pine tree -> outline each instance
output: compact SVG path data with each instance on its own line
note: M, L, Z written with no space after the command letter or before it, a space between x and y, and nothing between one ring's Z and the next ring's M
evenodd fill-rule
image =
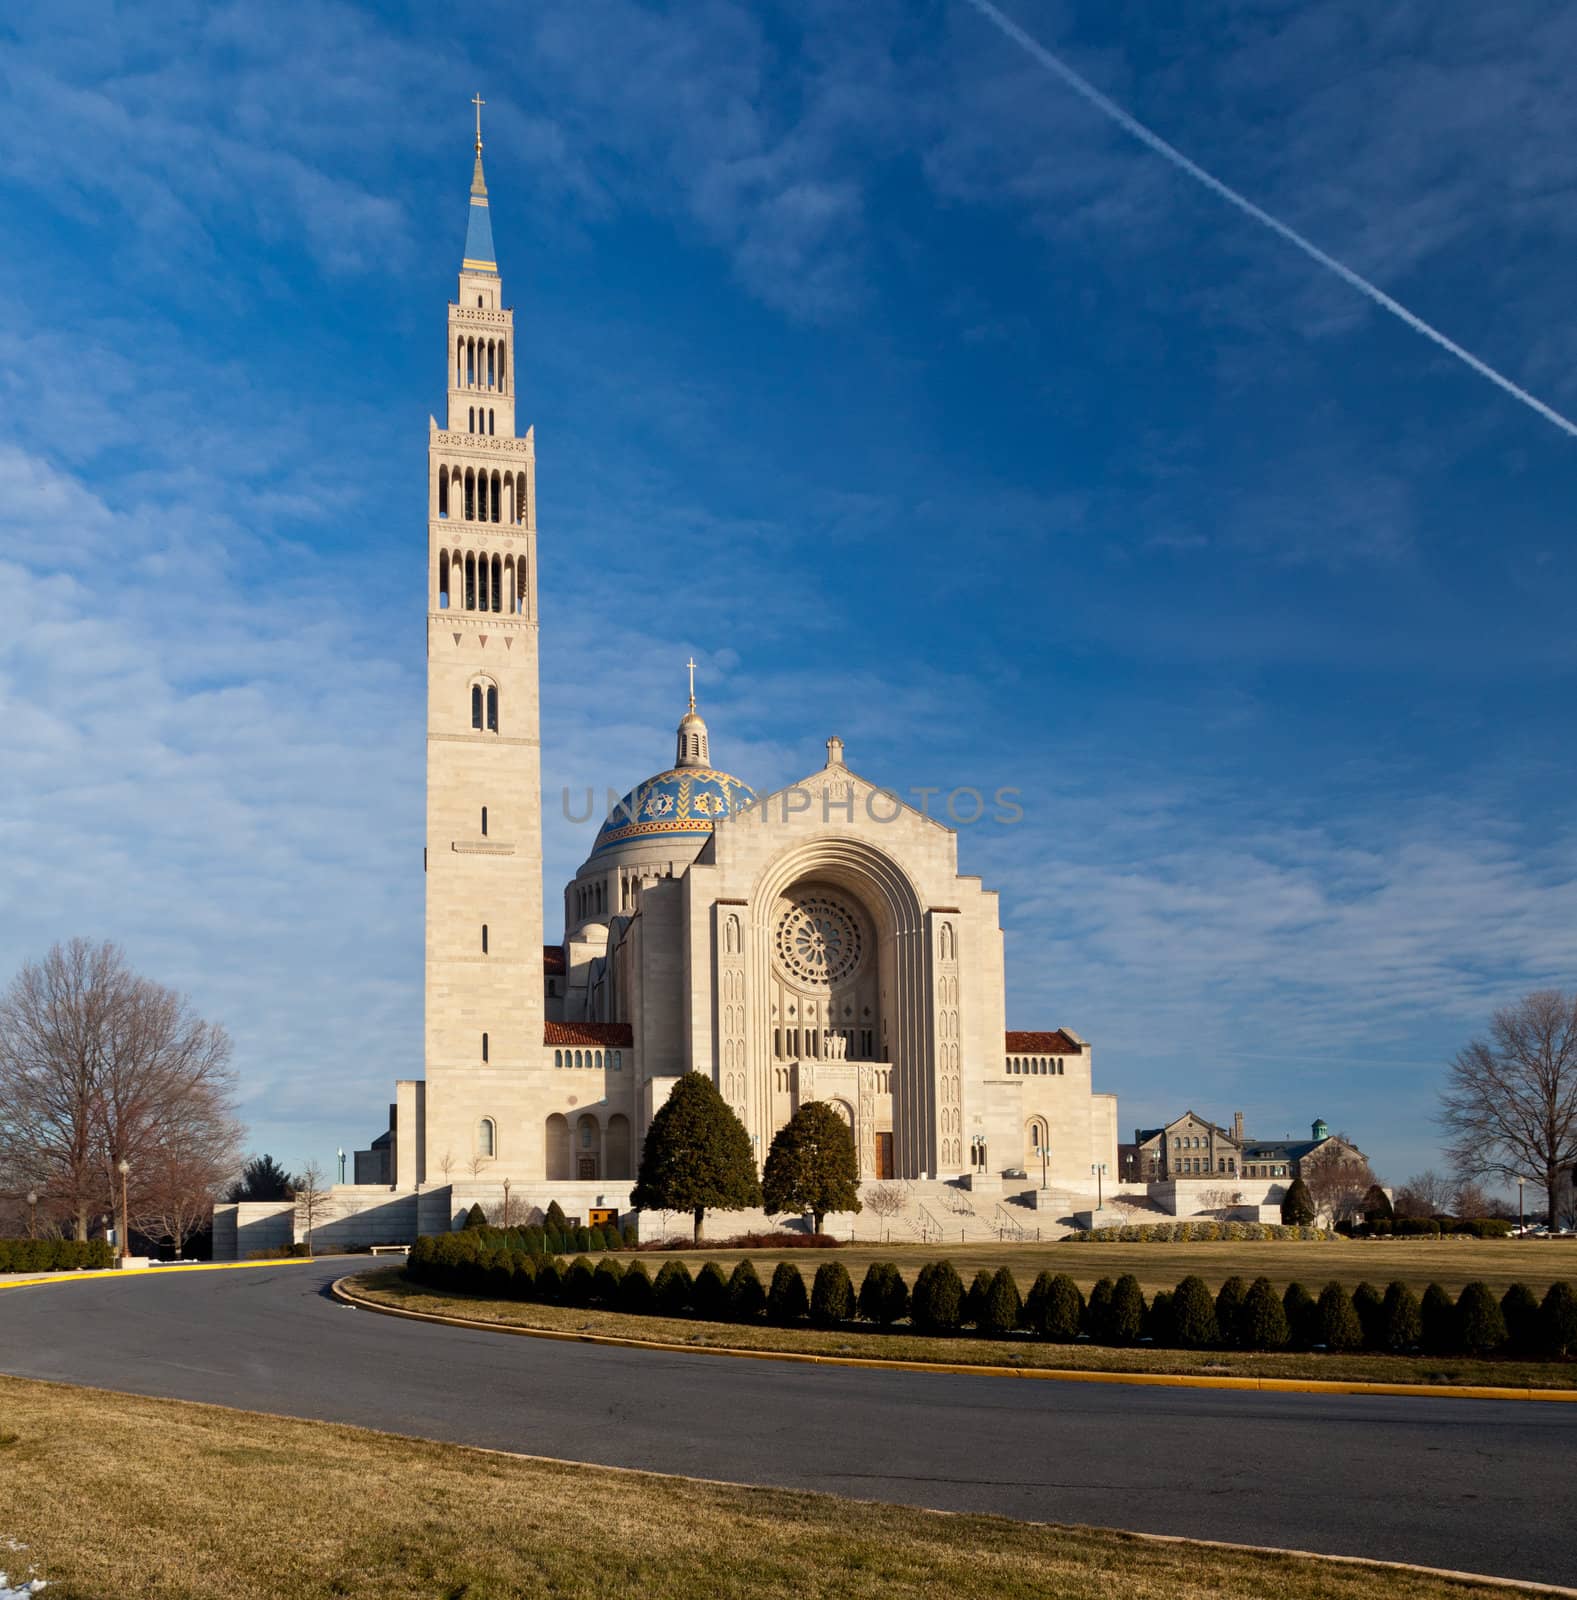
M982 1267L977 1272L965 1296L961 1313L961 1322L966 1325L977 1326L982 1312L985 1296L989 1292L992 1276L989 1270Z
M1426 1289L1420 1305L1421 1343L1424 1349L1431 1354L1454 1353L1459 1347L1456 1308L1447 1291L1437 1283L1431 1283Z
M998 1269L991 1279L981 1304L976 1325L981 1334L993 1337L1002 1337L1014 1332L1019 1325L1023 1308L1019 1289L1011 1270L1005 1265Z
M1296 1348L1307 1349L1319 1341L1318 1311L1316 1302L1305 1286L1298 1282L1292 1282L1284 1293L1283 1306L1289 1329L1289 1344Z
M705 1321L720 1321L726 1318L729 1299L728 1281L717 1261L708 1261L696 1276L691 1290L691 1303L695 1316Z
M592 1276L591 1303L611 1310L617 1306L623 1273L619 1263L605 1258L597 1264Z
M1379 1222L1392 1222L1395 1215L1392 1203L1385 1191L1379 1184L1374 1184L1367 1190L1362 1203L1362 1209L1365 1221L1372 1226Z
M1472 1355L1485 1355L1496 1351L1506 1342L1507 1328L1499 1304L1486 1284L1481 1281L1472 1281L1463 1288L1457 1303L1457 1334L1461 1347Z
M630 1264L619 1285L619 1311L631 1315L650 1315L654 1307L653 1287L644 1263L638 1260Z
M1283 1199L1281 1206L1282 1223L1286 1225L1303 1226L1311 1224L1316 1220L1316 1211L1307 1186L1302 1178L1297 1178L1292 1183Z
M593 1267L586 1256L577 1256L571 1263L564 1276L563 1287L563 1300L567 1305L583 1307L589 1305L591 1301L593 1282Z
M480 1203L473 1203L466 1215L462 1227L467 1230L485 1228L488 1224L486 1214Z
M700 1240L707 1210L738 1210L761 1204L762 1198L748 1133L707 1076L698 1072L682 1072L664 1104L655 1113L645 1139L632 1202L640 1209L690 1212L694 1220L694 1238Z
M282 1201L291 1198L291 1179L289 1174L272 1156L265 1153L246 1161L240 1176L225 1193L228 1202L259 1202Z
M793 1325L807 1318L809 1306L803 1278L798 1268L789 1262L778 1262L768 1291L767 1320L773 1324L783 1326Z
M1364 1341L1363 1328L1351 1296L1339 1281L1331 1280L1322 1291L1317 1304L1319 1334L1318 1341L1329 1351L1337 1353L1359 1349Z
M1174 1341L1174 1332L1172 1318L1172 1291L1158 1289L1152 1297L1145 1318L1145 1335L1155 1347L1170 1347Z
M814 1276L810 1299L809 1313L812 1324L821 1328L835 1327L852 1319L855 1311L854 1293L847 1270L839 1260L820 1263Z
M1230 1345L1237 1343L1241 1309L1250 1285L1240 1276L1231 1276L1223 1283L1216 1296L1215 1307L1218 1330L1222 1343Z
M1513 1352L1524 1357L1537 1357L1541 1344L1541 1328L1540 1305L1538 1299L1526 1285L1519 1282L1511 1285L1501 1299L1500 1308L1506 1328L1508 1345Z
M1179 1283L1171 1301L1170 1313L1175 1344L1183 1348L1202 1348L1218 1343L1219 1337L1213 1298L1202 1278L1191 1274Z
M1367 1281L1362 1281L1352 1293L1352 1302L1362 1329L1363 1347L1368 1350L1383 1350L1385 1346L1385 1320L1384 1299L1377 1287Z
M694 1285L688 1268L682 1261L669 1260L662 1264L653 1287L653 1296L658 1315L670 1317L681 1316L688 1310Z
M949 1260L925 1264L918 1277L911 1298L911 1320L919 1331L935 1334L948 1334L957 1330L962 1316L964 1293L961 1280Z
M1144 1333L1146 1305L1143 1294L1136 1277L1131 1274L1122 1274L1114 1284L1108 1311L1108 1341L1114 1344L1127 1345L1137 1343Z
M858 1163L850 1126L826 1103L814 1100L803 1103L774 1136L765 1162L762 1184L762 1205L771 1214L812 1212L815 1232L820 1234L828 1212L859 1212L862 1208L858 1190Z
M1388 1286L1383 1303L1383 1348L1393 1353L1408 1353L1420 1344L1422 1336L1421 1308L1417 1297L1408 1285L1394 1279Z
M887 1327L902 1319L909 1310L909 1290L898 1267L892 1262L874 1262L868 1268L860 1288L857 1303L858 1315L863 1319Z
M567 1216L557 1201L553 1199L550 1203L544 1218L543 1228L562 1234L568 1231L569 1225Z
M1282 1300L1267 1277L1259 1276L1251 1284L1240 1309L1237 1327L1237 1343L1243 1348L1253 1350L1280 1350L1290 1341L1290 1327Z
M728 1315L732 1321L750 1323L760 1321L766 1309L766 1292L751 1261L746 1258L738 1263L730 1277L728 1287Z
M1114 1284L1112 1278L1102 1276L1092 1287L1085 1309L1085 1329L1091 1341L1098 1344L1109 1344L1110 1318L1109 1313Z

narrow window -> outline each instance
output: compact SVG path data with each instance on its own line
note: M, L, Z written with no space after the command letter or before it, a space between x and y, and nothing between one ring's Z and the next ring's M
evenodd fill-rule
M449 605L450 563L449 554L446 550L440 553L438 586L439 590L439 609L446 609Z
M487 954L489 951L489 940L488 925L483 924L481 930L481 941L482 953Z
M500 393L506 392L507 357L506 340L500 340L498 344L499 357L498 362L498 388Z
M496 433L495 413L493 408L489 408L488 415L488 431L490 435Z
M486 806L481 807L481 834L485 837L488 832L488 811Z
M468 553L465 558L465 608L473 611L476 607L476 581L475 558L473 554Z
M490 685L487 690L486 701L487 731L498 732L498 691L496 687Z
M478 1155L491 1159L496 1153L495 1126L491 1118L482 1118L478 1125L477 1140Z
M471 722L473 729L480 731L483 727L483 702L482 689L480 685L473 685L471 692Z
M438 489L438 515L442 518L448 518L448 467L441 467L439 472Z
M555 1050L555 1058L554 1062L555 1068L561 1069L563 1065L563 1054L562 1050ZM551 994L552 990L550 984L549 993Z
M475 423L476 409L474 406L468 409L468 433L475 433Z
M476 515L475 508L475 485L473 469L467 467L464 478L464 515L466 520L474 520Z
M483 1032L481 1038L482 1042L481 1049L483 1062L486 1063L489 1059L489 1038L487 1033Z
M500 556L494 555L492 559L492 604L491 608L495 613L500 611L502 607L502 564Z

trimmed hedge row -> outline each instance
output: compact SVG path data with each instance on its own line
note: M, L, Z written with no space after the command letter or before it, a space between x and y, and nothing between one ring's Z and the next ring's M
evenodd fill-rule
M1267 1278L1229 1278L1214 1295L1196 1274L1147 1300L1133 1274L1100 1279L1086 1298L1070 1276L1042 1271L1024 1296L1009 1268L981 1269L967 1289L949 1260L923 1264L911 1291L895 1263L873 1262L856 1292L846 1268L836 1260L818 1265L808 1293L803 1274L793 1262L778 1262L767 1287L748 1258L728 1272L709 1261L694 1276L682 1260L665 1260L653 1279L644 1261L561 1259L502 1247L485 1249L473 1231L421 1237L411 1251L405 1272L416 1283L505 1299L597 1307L632 1314L835 1328L858 1320L888 1329L907 1318L914 1332L948 1337L970 1327L982 1336L1001 1338L1023 1333L1047 1341L1205 1349L1362 1351L1562 1358L1577 1353L1577 1289L1556 1282L1541 1300L1521 1283L1497 1300L1484 1283L1469 1283L1455 1300L1436 1283L1419 1299L1407 1285L1395 1280L1383 1291L1366 1282L1350 1293L1334 1279L1316 1296L1298 1282L1279 1295Z
M112 1245L102 1239L83 1242L61 1239L0 1239L0 1273L30 1273L84 1269L107 1269L115 1265Z
M1067 1236L1067 1242L1159 1242L1163 1243L1267 1240L1326 1240L1341 1236L1317 1226L1271 1223L1186 1220L1172 1223L1115 1225L1075 1231Z
M1509 1220L1497 1218L1458 1219L1443 1217L1439 1218L1420 1218L1378 1219L1371 1223L1362 1223L1345 1230L1354 1238L1415 1238L1470 1237L1481 1239L1506 1239L1512 1237L1513 1225Z

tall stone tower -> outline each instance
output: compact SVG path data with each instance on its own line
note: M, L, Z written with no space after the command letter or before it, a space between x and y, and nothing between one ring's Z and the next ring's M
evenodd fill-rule
M527 1115L526 1082L542 1059L544 1038L537 577L533 436L516 432L516 345L512 312L503 303L484 178L479 99L476 156L457 300L448 310L446 423L430 419L425 1032L426 1084L401 1086L412 1104L399 1107L398 1183L439 1183L486 1168L493 1179L541 1171L541 1131Z

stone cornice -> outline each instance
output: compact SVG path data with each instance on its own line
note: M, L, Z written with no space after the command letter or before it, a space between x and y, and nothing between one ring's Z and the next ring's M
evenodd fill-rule
M534 458L533 442L530 435L515 437L504 435L479 435L435 428L430 441L430 449L460 450L478 453L518 453Z
M454 303L449 304L449 319L451 323L466 322L498 327L512 327L513 308L484 308L468 307Z
M448 546L454 543L476 543L479 539L483 543L495 537L508 541L535 538L537 529L526 524L495 523L449 517L433 517L429 519L430 537L438 537L440 546ZM448 538L453 530L465 530L453 539Z
M512 856L516 853L514 843L498 843L490 841L452 841L452 850L457 853L481 855Z

